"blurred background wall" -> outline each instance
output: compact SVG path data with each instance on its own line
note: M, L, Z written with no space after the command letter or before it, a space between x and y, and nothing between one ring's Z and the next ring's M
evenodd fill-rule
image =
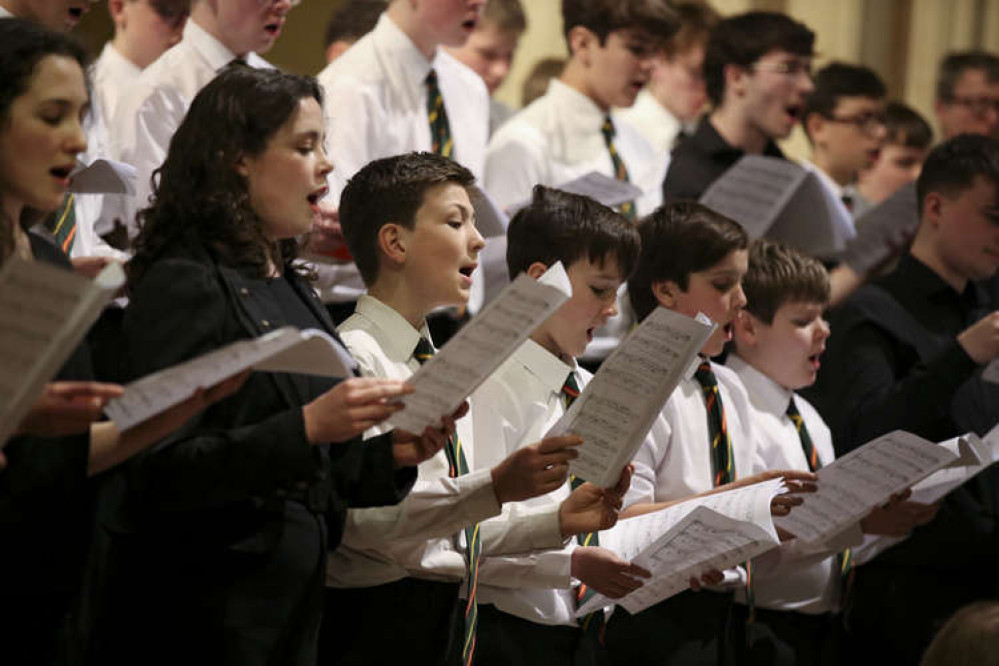
M855 61L873 68L886 80L890 95L917 108L929 119L933 119L932 105L937 63L943 54L952 50L977 48L999 52L999 0L714 0L710 3L724 15L756 9L782 11L809 25L817 34L817 67L833 60ZM305 0L289 14L283 33L267 59L289 72L316 74L323 66L323 34L326 23L338 4L338 0ZM509 79L498 92L498 97L515 108L520 106L521 84L536 61L547 56L565 56L559 0L521 0L528 16L528 29L523 37ZM97 2L76 30L96 55L112 30L105 2ZM800 130L784 146L791 156L802 157L807 151Z

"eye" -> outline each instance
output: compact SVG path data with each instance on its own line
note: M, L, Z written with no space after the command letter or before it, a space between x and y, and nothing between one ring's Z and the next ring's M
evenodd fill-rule
M722 293L728 292L736 286L735 282L731 280L722 280L720 281L716 281L712 283L713 288Z
M648 49L644 44L635 43L627 44L627 49L635 56L638 58L643 58L647 55Z
M449 220L447 223L450 227L457 230L461 228L464 223L460 220Z
M616 290L608 287L601 287L593 285L590 285L590 288L594 295L601 299L607 299L617 292Z

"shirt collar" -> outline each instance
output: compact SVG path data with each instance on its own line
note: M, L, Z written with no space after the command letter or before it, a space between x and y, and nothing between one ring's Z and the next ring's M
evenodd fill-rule
M736 354L732 353L726 361L726 366L736 372L743 383L755 406L766 412L781 416L785 415L788 407L793 396L793 392L780 385L771 378L752 366Z
M358 299L356 313L372 322L377 328L385 334L383 339L378 341L391 358L406 361L412 356L420 337L425 337L432 342L430 335L425 323L420 330L415 329L408 321L392 308L374 297L364 294Z
M0 18L16 18L15 15L5 8L0 5Z
M143 71L137 65L120 53L117 49L113 47L112 42L108 41L104 46L100 57L111 69L112 76L136 77ZM126 83L127 79L119 82L120 83Z
M731 159L737 159L745 154L744 150L729 144L713 125L709 116L705 116L700 122L694 135L697 139L697 143L709 155L719 158L727 157ZM784 155L775 142L769 139L762 154L766 156L775 157L786 159Z
M399 76L395 83L404 86L408 96L413 100L420 100L427 76L442 52L438 48L433 62L429 61L406 34L400 29L387 13L383 11L372 33L372 37L377 52L384 57L385 66L396 70Z
M844 193L844 189L823 170L808 160L803 160L801 164L803 168L816 175L822 184L834 194L836 198L842 200Z
M647 88L642 88L632 108L638 110L656 124L658 134L665 135L678 136L684 127L679 119L657 100Z
M185 25L183 33L183 41L188 42L195 51L199 53L214 71L220 70L238 57L219 41L201 27L193 20L188 20Z
M969 280L963 292L959 293L947 282L928 266L910 253L903 255L895 272L896 277L906 286L909 293L918 298L921 293L925 299L934 301L947 300L954 300L966 302L969 307L974 308L983 306L987 299L982 289L976 282Z
M550 82L546 93L558 107L560 113L559 118L567 127L569 132L589 135L599 131L609 113L603 110L589 97L554 77Z
M575 364L569 365L531 339L527 339L512 355L525 369L536 377L544 387L548 388L552 393L559 394L570 372L575 371Z

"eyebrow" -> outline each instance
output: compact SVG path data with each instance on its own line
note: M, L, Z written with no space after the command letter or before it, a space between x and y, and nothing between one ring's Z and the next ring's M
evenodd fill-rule
M295 139L308 139L319 142L320 137L320 132L315 130L309 130L307 131L301 132L295 135Z

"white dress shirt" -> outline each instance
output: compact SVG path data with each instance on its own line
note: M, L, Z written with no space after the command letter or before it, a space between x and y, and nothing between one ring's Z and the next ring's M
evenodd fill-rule
M727 360L727 364L743 382L751 400L752 416L757 435L765 443L761 448L766 466L771 469L790 469L810 471L796 426L786 414L790 402L793 398L821 463L828 464L835 458L831 432L819 414L807 400L783 387L733 353ZM806 548L796 540L792 540L754 560L755 586L755 604L761 608L817 614L836 610L838 602L838 563L835 553L843 547L835 545L824 548ZM862 539L858 527L844 535L847 541L856 544ZM744 602L744 592L739 590L736 598Z
M502 209L530 201L533 187L537 184L556 187L594 171L613 178L615 171L602 129L607 113L588 97L556 79L552 79L546 93L510 119L493 135L487 151L485 189ZM666 164L637 132L617 116L613 116L615 148L627 168L630 182L646 192L635 202L637 215L649 214L660 205ZM634 319L623 286L618 296L619 316L612 318L607 325L596 331L582 358L589 360L600 360L606 357L627 333Z
M95 61L92 72L93 92L93 97L99 101L105 126L110 127L118 105L120 101L125 95L137 82L142 72L141 68L123 55L108 41L104 46L99 58Z
M427 108L426 76L434 68L447 114L454 145L453 158L482 179L490 114L488 93L480 76L439 47L431 63L387 14L383 13L374 29L324 69L317 77L325 92L327 143L334 169L329 178L332 199L337 203L348 179L372 160L415 151L431 151L432 145ZM342 302L356 299L365 289L355 266L349 263L333 266L325 264L317 266L323 301Z
M456 478L448 478L448 461L443 450L418 466L418 478L412 490L399 505L349 510L341 544L328 560L327 585L334 587L368 587L392 582L408 576L424 579L457 582L465 578L467 567L465 556L455 542L457 536L464 528L498 514L500 509L493 486L489 467L475 470L471 419L467 416L457 422L457 432L471 472ZM413 353L421 335L430 339L426 326L418 332L398 312L371 296L365 295L359 299L356 312L338 328L344 343L357 361L362 375L407 380L420 366ZM369 438L391 428L381 425L365 433Z
M697 365L692 365L689 375L682 380L665 405L633 460L635 471L624 504L653 503L683 499L714 488L711 453L706 404L701 385L692 375ZM730 368L710 363L717 380L733 452L736 479L763 471L766 467L754 421L754 413L746 391L738 377Z
M150 179L153 172L165 160L171 138L181 123L196 94L215 77L218 72L237 57L219 41L203 29L193 19L186 22L181 41L162 55L142 72L138 80L120 100L115 111L111 134L112 151L116 159L132 165L137 169L137 187L136 204L139 209L146 207L151 194ZM261 68L272 67L252 51L244 58L249 66ZM137 230L133 219L130 226L130 236L134 236Z
M570 495L569 482L544 496L504 505L502 515L482 523L483 555L479 568L478 599L479 604L492 604L504 612L540 624L576 626L571 557L575 544L562 539L558 518L559 505ZM592 376L587 371L566 364L532 340L527 340L472 396L477 464L493 465L521 447L537 442L565 411L561 389L570 371L574 371L581 390ZM497 554L543 548L549 549L513 555ZM518 527L528 523L522 529L510 530L508 525L516 522Z
M668 164L670 154L676 143L677 138L684 129L683 123L656 99L647 89L643 89L639 93L634 104L630 107L617 110L616 115L630 125L653 147L658 159Z

